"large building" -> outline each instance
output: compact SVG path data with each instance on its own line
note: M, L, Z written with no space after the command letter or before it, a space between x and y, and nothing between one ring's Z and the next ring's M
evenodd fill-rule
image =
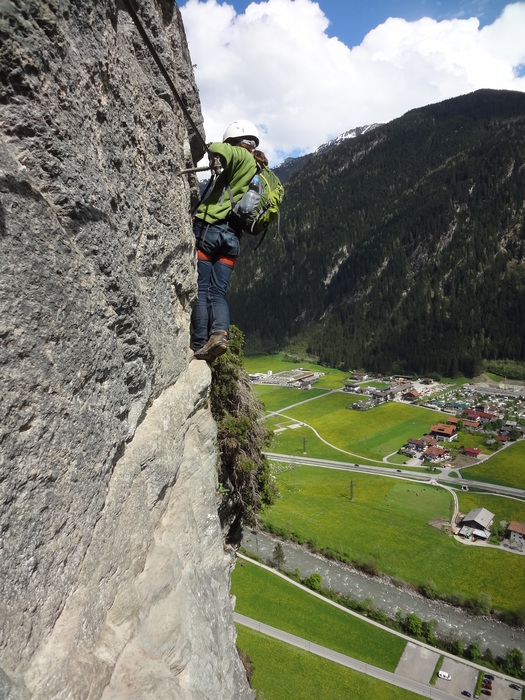
M430 430L431 434L439 440L445 441L449 442L457 438L457 429L455 425L439 423L431 426Z
M490 536L490 526L492 525L494 514L484 508L476 508L478 509L473 509L461 520L459 534L464 537L468 538L473 537L477 539L481 539L488 540Z

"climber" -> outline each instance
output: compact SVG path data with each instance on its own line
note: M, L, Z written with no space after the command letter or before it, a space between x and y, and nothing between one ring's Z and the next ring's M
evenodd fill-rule
M211 192L198 207L194 218L193 227L197 251L198 297L192 311L191 322L191 346L195 358L210 361L223 354L228 346L230 316L227 298L227 289L240 249L241 232L229 217L232 207L230 193L236 202L246 191L257 169L256 161L267 165L268 161L263 152L256 150L259 143L258 131L253 123L243 120L231 122L224 133L222 141L209 144L208 149L212 156L220 158L222 171L215 181Z

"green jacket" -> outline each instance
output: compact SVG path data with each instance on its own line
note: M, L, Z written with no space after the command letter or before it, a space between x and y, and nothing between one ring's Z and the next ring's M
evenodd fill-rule
M242 147L231 145L227 143L216 142L210 145L209 149L213 155L219 156L223 170L215 182L211 193L197 209L195 217L211 224L224 220L230 212L232 207L227 188L229 184L235 203L239 200L246 191L249 183L257 170L255 158L249 151Z

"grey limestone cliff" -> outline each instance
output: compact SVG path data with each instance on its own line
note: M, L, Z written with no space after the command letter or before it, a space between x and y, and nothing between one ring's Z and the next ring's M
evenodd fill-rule
M201 155L199 144L140 37L122 1L0 0L0 697L13 699L252 698L236 649L229 579L232 557L225 551L217 511L216 428L208 406L209 366L189 359L189 316L196 291L196 274L189 212L192 192L188 180L175 174ZM178 7L168 0L137 0L135 7L195 122L202 128L199 100Z

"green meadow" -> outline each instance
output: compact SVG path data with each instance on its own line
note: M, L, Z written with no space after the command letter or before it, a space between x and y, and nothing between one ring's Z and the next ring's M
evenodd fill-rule
M325 395L328 390L317 389L305 390L299 390L288 387L282 387L270 385L254 385L256 395L265 406L265 410L269 413L282 410L287 407L319 396Z
M267 571L252 563L239 559L232 574L232 592L236 597L236 612L344 654L393 672L397 665L405 647L405 643L403 639L336 608L325 601L302 591L288 581Z
M440 414L429 410L399 403L392 403L383 404L369 411L358 411L347 408L356 398L341 392L325 394L317 399L283 411L284 416L307 424L313 428L330 444L356 455L380 461L389 454L397 452L410 437L419 437L428 431L431 424L440 420ZM281 434L278 440L288 439ZM276 446L271 448L275 451L279 451Z
M285 431L275 433L271 446L271 450L281 454L310 457L311 458L326 459L345 462L353 462L359 458L359 464L379 465L376 460L367 460L356 454L351 453L347 450L339 450L326 444L316 434L312 428L290 420L282 420L272 423L272 430L278 430L285 426Z
M304 543L311 542L315 547L330 550L342 559L362 563L375 562L379 569L392 577L404 580L416 586L432 581L442 595L471 597L482 592L487 593L498 609L517 610L524 605L525 558L503 550L467 546L430 525L431 521L450 519L453 505L450 493L439 487L397 479L302 466L277 475L277 483L281 495L275 504L263 513L262 522L266 528ZM461 509L484 506L520 521L525 520L524 502L507 499L503 508L500 498L460 493Z
M461 473L464 478L491 483L495 483L522 489L525 489L525 441L519 441L495 453L489 460L471 467L463 468Z
M373 560L379 570L418 586L432 580L442 595L471 597L482 592L488 593L497 608L516 610L525 603L520 581L524 580L525 559L507 551L466 546L428 524L434 520L450 521L453 498L443 489L399 480L314 468L302 467L284 471L277 478L282 498L262 515L264 524L275 531L333 552L342 558L364 564ZM360 398L341 392L322 392L317 388L307 392L284 388L258 386L256 390L268 411L283 411L282 415L269 417L268 424L275 431L271 449L282 454L373 464L382 463L384 457L391 455L392 465L402 464L404 460L395 453L411 437L418 437L428 431L430 425L443 419L440 412L394 402L386 403L364 413L347 407ZM462 475L469 478L525 487L525 443L520 442L497 453L484 463L463 469ZM513 520L525 523L525 507L521 501L468 492L459 494L461 511L465 513L472 508L485 507L495 514L495 522ZM290 363L275 364L272 356L263 358L266 370L290 369ZM501 571L513 571L503 586L501 582ZM344 383L344 373L333 372L332 381L337 377ZM349 499L350 481L354 488L354 502Z
M237 640L238 647L249 657L254 671L251 681L252 688L264 695L265 700L333 700L373 698L377 700L419 700L420 696L334 663L303 650L289 645L237 624L238 635Z

